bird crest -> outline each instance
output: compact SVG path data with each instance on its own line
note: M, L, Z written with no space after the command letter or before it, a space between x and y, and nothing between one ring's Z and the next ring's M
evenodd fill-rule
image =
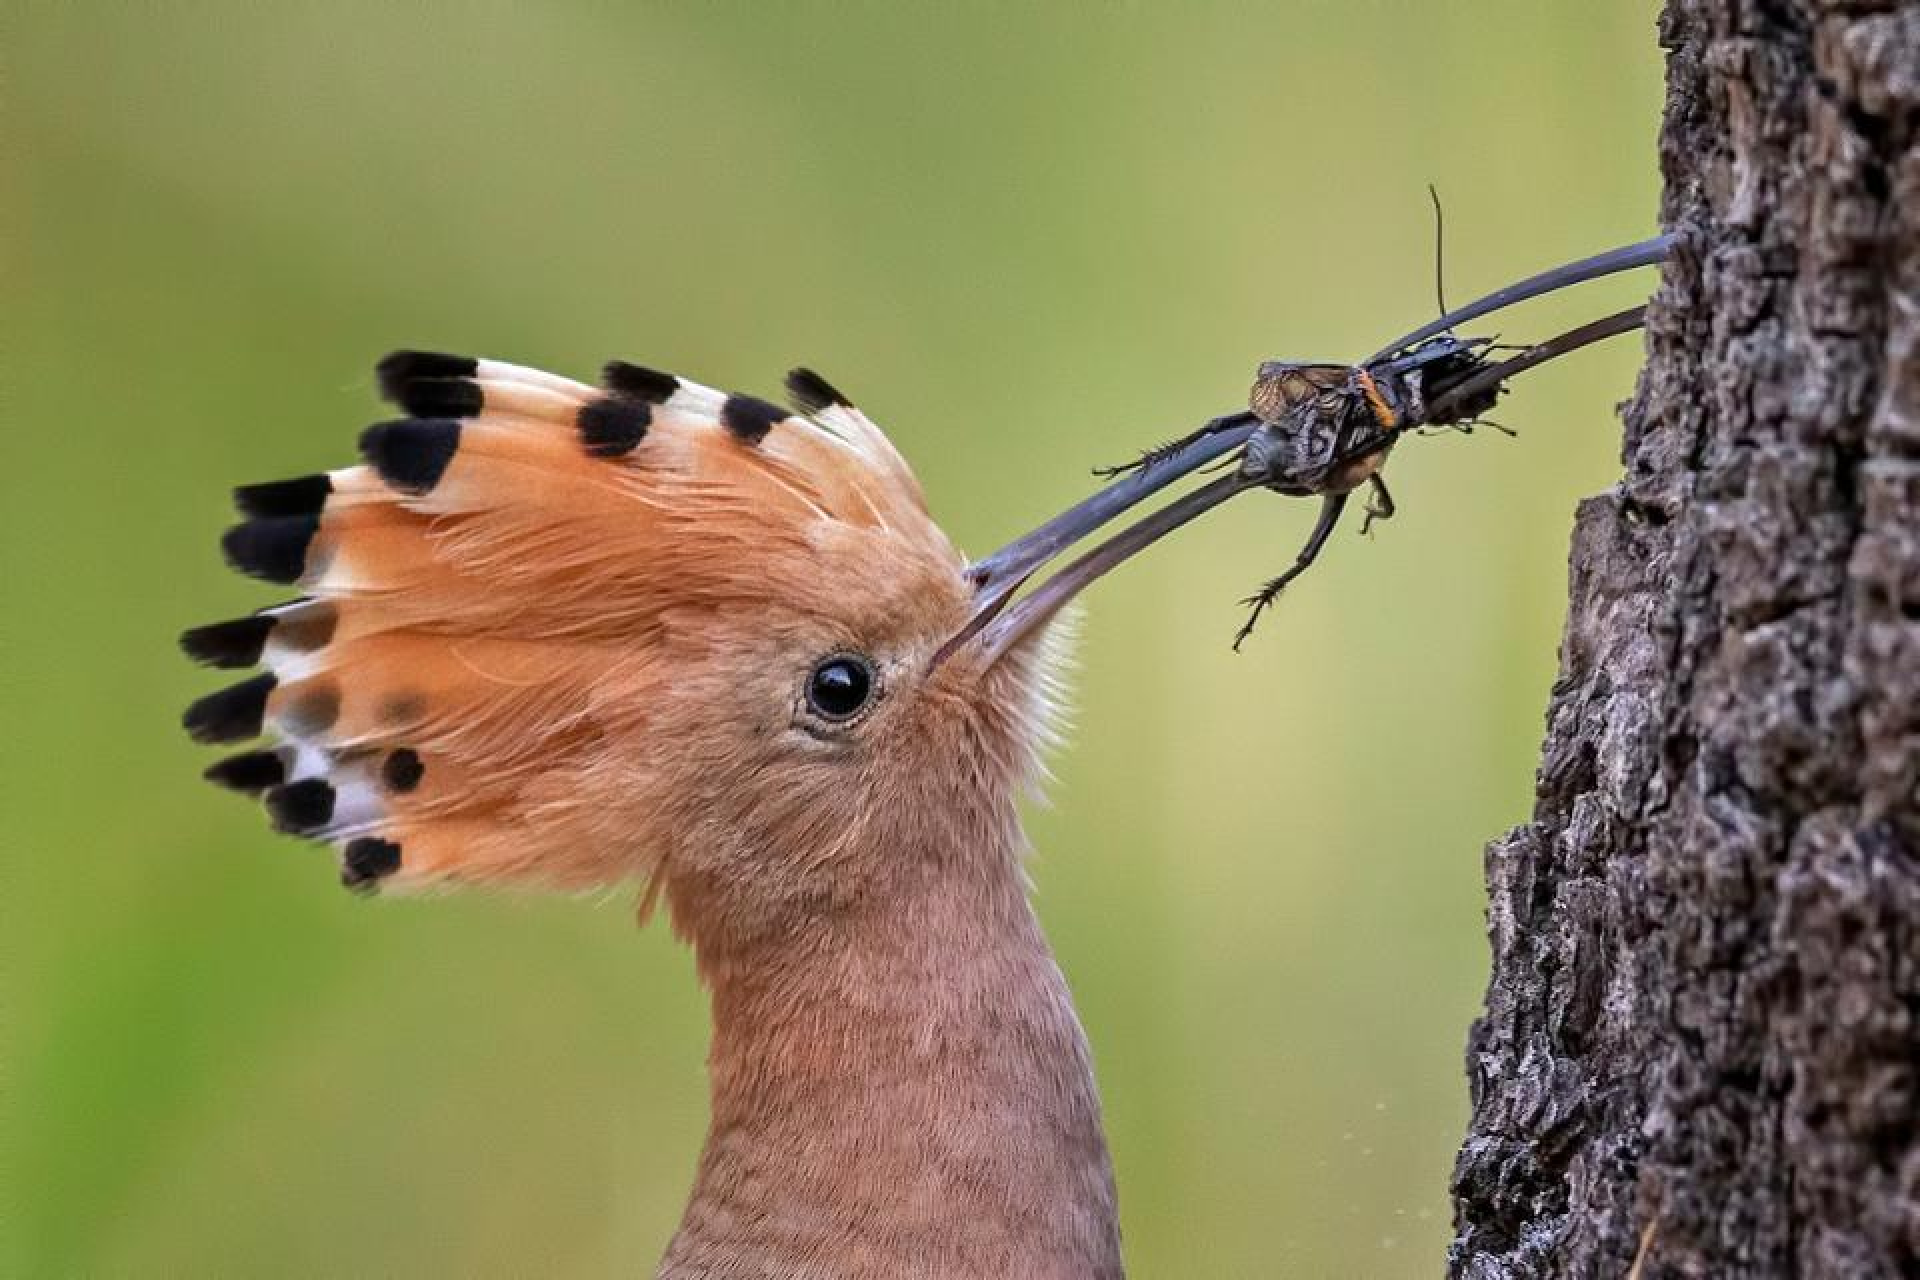
M745 746L700 758L698 718L726 714L728 687L687 695L689 682L748 684L785 648L872 650L876 639L934 635L958 625L969 605L963 560L929 517L917 479L881 430L820 376L798 369L786 379L795 412L622 361L607 365L597 386L497 361L406 350L379 363L380 391L407 415L364 430L360 466L236 490L241 516L222 543L235 569L301 591L299 600L187 632L183 647L204 664L263 671L192 704L184 724L199 742L238 743L266 733L276 742L213 764L209 779L261 797L276 828L334 844L348 886L408 889L464 882L526 882L571 889L652 877L658 865L662 823L694 821L666 795L694 770L760 769ZM756 722L767 702L742 699L736 744L779 727Z

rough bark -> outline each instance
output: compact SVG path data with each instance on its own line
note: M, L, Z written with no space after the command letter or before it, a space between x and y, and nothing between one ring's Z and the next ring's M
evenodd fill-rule
M1581 506L1573 538L1570 605L1531 821L1487 848L1491 985L1467 1053L1474 1113L1455 1171L1454 1276L1894 1277L1920 1270L1920 0L1671 0L1660 31L1669 56L1663 221L1681 237L1649 316L1649 364L1625 413L1624 480Z

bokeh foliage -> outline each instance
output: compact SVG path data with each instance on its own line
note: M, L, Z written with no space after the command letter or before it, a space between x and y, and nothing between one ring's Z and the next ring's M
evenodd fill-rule
M1446 194L1454 297L1651 230L1660 77L1651 3L1328 3L1266 5L784 6L13 5L6 14L6 713L5 1270L19 1276L625 1275L648 1269L675 1221L703 1128L704 1008L687 959L662 927L636 932L627 904L478 898L366 904L336 890L322 854L267 834L256 812L201 785L177 712L212 681L175 654L174 633L271 598L218 566L226 486L339 464L374 408L368 366L392 345L472 350L584 374L615 354L763 393L802 361L849 387L913 457L939 514L966 547L984 550L1086 490L1087 470L1235 404L1259 358L1357 356L1431 312L1430 180ZM1461 1046L1483 982L1480 845L1526 814L1540 709L1553 672L1571 504L1609 483L1638 344L1630 339L1530 377L1500 415L1523 435L1434 438L1402 448L1390 468L1403 513L1364 544L1349 529L1240 656L1228 652L1238 598L1291 557L1311 509L1249 498L1098 588L1086 609L1076 740L1033 823L1039 901L1094 1040L1120 1175L1129 1263L1138 1276L1434 1275L1447 1232L1445 1180L1466 1109ZM1505 320L1512 339L1629 302L1645 276Z

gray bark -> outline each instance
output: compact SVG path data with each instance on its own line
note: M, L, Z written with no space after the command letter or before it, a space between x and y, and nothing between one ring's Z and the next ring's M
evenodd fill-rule
M1531 820L1487 848L1492 977L1467 1053L1474 1114L1455 1171L1454 1276L1896 1277L1920 1268L1920 0L1671 0L1660 31L1669 56L1663 221L1681 237L1649 314L1647 368L1625 414L1623 482L1580 506L1573 537L1570 604Z

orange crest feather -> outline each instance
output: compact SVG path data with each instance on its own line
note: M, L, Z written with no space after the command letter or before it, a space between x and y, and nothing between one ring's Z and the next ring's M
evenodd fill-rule
M394 887L510 880L578 888L652 876L660 853L644 809L661 801L647 762L687 729L662 713L691 663L729 644L756 628L827 633L845 624L845 583L897 582L862 605L868 626L910 627L918 614L965 609L960 557L929 517L912 471L876 426L816 375L798 369L787 381L801 414L628 364L609 364L599 388L507 363L401 351L380 364L382 391L411 415L362 434L363 466L236 491L245 521L226 534L227 557L245 573L301 587L301 601L186 633L187 652L216 667L264 666L267 673L195 702L185 724L199 741L234 742L268 731L280 744L214 764L208 777L262 797L277 827L336 844L348 885Z

